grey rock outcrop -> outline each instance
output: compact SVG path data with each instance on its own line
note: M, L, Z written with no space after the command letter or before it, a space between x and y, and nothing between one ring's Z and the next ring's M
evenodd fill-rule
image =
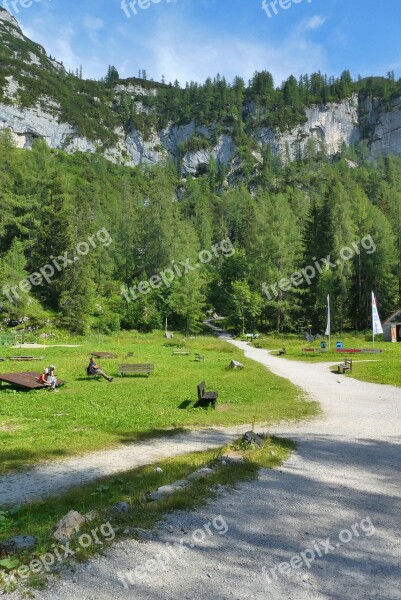
M0 129L11 129L17 147L29 150L36 139L44 139L51 148L72 152L101 152L111 161L129 166L162 164L168 159L180 162L183 177L204 172L212 158L227 167L228 179L242 170L243 162L231 128L227 126L222 133L213 124L207 127L193 121L180 125L171 123L162 128L148 128L146 135L133 126L128 130L123 128L122 122L113 131L116 140L114 144L105 148L100 140L89 139L79 134L73 124L65 122L61 108L50 98L43 96L32 107L21 107L18 103L18 94L21 86L15 73L5 77L4 98L0 104ZM364 101L361 106L357 94L342 102L311 106L305 110L305 122L283 133L266 127L256 127L250 134L256 143L253 153L255 170L262 161L262 147L269 143L275 156L292 160L305 153L310 139L314 140L318 147L324 147L329 157L338 153L342 145L353 146L362 140L366 140L367 158L373 160L392 154L401 154L401 97L385 103L379 100ZM150 82L128 81L116 84L115 91L116 104L126 96L131 97L136 114L146 117L152 114L153 109L146 101L146 97L158 95L158 87ZM27 74L41 67L57 71L64 69L63 65L47 55L41 46L31 44L24 60ZM14 17L0 7L0 25L4 35L28 42ZM251 116L264 116L252 103L245 108ZM99 98L92 99L100 102Z

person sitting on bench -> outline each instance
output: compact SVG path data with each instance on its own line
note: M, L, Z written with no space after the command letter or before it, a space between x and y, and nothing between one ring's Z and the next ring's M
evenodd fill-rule
M56 391L57 379L54 374L55 368L57 368L53 365L51 365L47 368L45 368L43 374L41 374L39 378L39 382L48 387L50 392L51 391Z
M95 362L94 358L92 357L91 356L89 364L87 368L87 374L90 375L99 375L101 376L110 382L112 382L114 377L110 377L105 374Z
M47 381L48 371L49 373L48 368L45 368L43 372L40 376L39 378L39 382L44 385L46 385Z

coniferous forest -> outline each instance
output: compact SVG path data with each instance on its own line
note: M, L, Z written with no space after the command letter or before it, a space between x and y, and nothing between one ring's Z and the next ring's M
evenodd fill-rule
M337 331L368 328L370 321L370 291L374 289L383 318L401 304L401 158L389 157L376 164L364 160L363 153L346 148L331 161L311 143L305 157L283 165L266 146L259 172L245 174L235 187L228 187L224 172L212 158L206 173L196 178L181 179L176 165L130 168L114 165L95 153L69 155L49 148L39 140L30 151L15 149L10 132L2 131L0 138L0 263L1 319L6 326L21 323L33 328L60 327L82 334L90 328L107 333L124 328L145 331L164 326L165 320L184 331L197 331L208 310L227 317L235 329L295 332L311 327L318 333L324 329L327 293L331 294L333 326ZM169 285L145 286L134 296L128 290L178 263L197 264L199 253L228 238L236 253L217 253L202 267L184 270ZM311 281L276 287L276 293L265 293L268 287L318 262L322 265ZM75 257L77 247L84 248L77 259L58 269L54 267L57 256ZM32 274L52 263L54 272L51 277L32 279ZM372 242L366 251L359 242L369 236ZM28 277L35 284L16 287ZM344 253L342 249L359 247L359 252Z

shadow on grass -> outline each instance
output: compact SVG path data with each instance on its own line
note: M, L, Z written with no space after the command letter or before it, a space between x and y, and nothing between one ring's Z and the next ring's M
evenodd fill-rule
M192 403L192 400L184 400L178 407L178 409L184 410L188 408Z
M35 467L35 463L43 462L43 460L59 457L63 457L69 455L66 451L61 449L57 449L45 451L36 452L28 450L20 450L16 449L11 451L0 452L0 475L8 475L11 470L16 470L31 469ZM25 465L23 461L27 461Z
M128 444L132 442L139 441L144 441L161 438L167 438L174 437L181 434L186 433L188 430L182 427L170 429L154 429L146 431L140 432L134 432L120 433L120 442L123 444Z

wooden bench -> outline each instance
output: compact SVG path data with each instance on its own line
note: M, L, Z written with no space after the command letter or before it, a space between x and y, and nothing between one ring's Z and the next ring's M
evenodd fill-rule
M175 348L172 350L172 354L175 355L188 355L190 354L190 350L186 348Z
M195 356L195 361L200 362L200 361L204 361L204 356L203 356L198 353L196 353Z
M154 370L154 364L119 364L119 372L121 377L126 374L146 374L149 376Z
M217 401L218 395L218 391L208 392L205 391L206 385L205 381L203 381L197 385L198 402L197 403L198 406L211 404L215 408Z
M352 359L348 359L346 358L343 363L341 363L337 365L338 369L338 373L342 373L341 372L344 374L348 369L351 374L352 372Z

